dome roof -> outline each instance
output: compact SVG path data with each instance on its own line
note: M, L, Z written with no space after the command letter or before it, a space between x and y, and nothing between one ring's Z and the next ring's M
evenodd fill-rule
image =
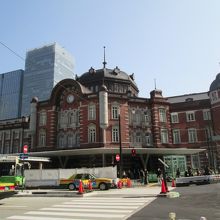
M122 71L117 67L113 69L109 69L105 68L96 70L91 67L89 71L83 74L79 77L77 81L78 81L82 84L86 84L89 82L100 81L101 79L101 81L105 78L107 78L111 80L120 80L127 81L137 87L136 82L135 84L133 73L132 75L128 75L128 74Z
M213 91L219 89L220 89L220 74L219 72L216 76L216 79L211 83L209 91Z

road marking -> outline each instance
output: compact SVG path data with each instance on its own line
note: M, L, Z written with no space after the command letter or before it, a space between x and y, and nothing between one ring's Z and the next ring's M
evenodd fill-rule
M30 212L26 212L25 214L32 215L46 215L51 216L49 215L54 216L61 216L78 217L82 216L85 217L92 217L105 218L106 216L106 214L102 214L96 213L97 214L89 213L63 213L57 212L35 211L28 211ZM123 218L127 215L121 214L108 214L108 218Z
M70 202L63 202L60 204L50 206L52 207L47 207L36 210L28 211L21 215L15 215L7 218L9 219L18 220L68 220L72 219L77 220L81 219L86 220L122 220L126 219L142 208L156 199L156 197L144 198L112 198L101 197L95 198L88 198L83 197L79 198L68 200Z
M43 208L39 210L48 211L58 211L73 212L96 212L103 213L101 212L108 213L128 213L134 211L132 210L117 210L101 209L90 209L86 208L88 209L82 208L70 208L72 209L68 208Z
M105 204L101 205L90 205L92 204L88 205L78 204L71 205L67 204L68 205L53 205L53 207L60 207L75 208L79 208L83 207L88 208L94 208L92 207L99 208L107 208L111 209L109 208L116 209L126 209L127 211L128 207L128 206L123 206L115 205L117 206ZM136 209L140 206L129 206L129 208L134 209Z
M11 208L23 208L28 206L15 205L2 205L4 206L0 206L0 208L8 207Z
M126 203L126 204L122 202L92 202L92 205L102 205L104 204L109 205L113 204L114 205L123 205L121 204L128 206L138 205L142 205L145 203L141 202L136 202L135 204L132 202L127 203L129 202ZM65 202L64 204L70 205L81 204L91 205L91 202L86 202L80 201L82 202Z
M10 216L12 217L8 217L7 219L20 220L72 220L69 218L60 218L50 217L46 216L48 217L44 217L28 216ZM82 220L82 219L79 219L74 218L74 220ZM83 219L83 220L92 220L90 219Z

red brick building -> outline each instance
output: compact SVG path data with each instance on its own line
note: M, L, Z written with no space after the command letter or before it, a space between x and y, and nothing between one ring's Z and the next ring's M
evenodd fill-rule
M107 69L104 62L104 68L96 70L91 67L89 71L74 79L66 79L58 83L52 92L50 99L39 103L37 98L33 98L31 105L31 113L29 122L28 141L32 155L48 156L52 158L51 167L87 167L116 165L115 155L119 153L121 145L123 160L123 170L146 168L151 171L159 166L157 158L163 156L165 160L171 167L171 173L179 166L183 172L188 165L195 169L208 165L215 171L219 170L220 164L218 136L220 131L220 78L219 73L210 87L210 91L208 92L184 95L166 98L162 96L162 91L156 89L151 92L149 98L143 98L138 96L139 91L134 79L134 74L129 75L118 68ZM13 153L13 134L15 128L0 127L0 147L1 153ZM6 151L5 143L6 139L6 132L10 133L11 147ZM131 151L134 147L136 155L132 156ZM1 121L0 125L6 123L8 121ZM23 132L22 125L19 131Z

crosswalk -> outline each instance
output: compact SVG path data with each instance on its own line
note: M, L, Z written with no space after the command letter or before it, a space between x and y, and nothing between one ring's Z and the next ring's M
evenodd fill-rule
M122 220L126 219L137 211L153 201L156 197L138 198L110 198L104 197L106 198L100 197L84 197L80 198L76 198L63 203L54 205L50 207L46 207L36 210L28 211L21 215L14 215L7 218L13 220Z

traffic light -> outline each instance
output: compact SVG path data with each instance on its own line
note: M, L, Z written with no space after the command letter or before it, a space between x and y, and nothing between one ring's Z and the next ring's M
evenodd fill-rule
M134 149L131 150L131 154L134 158L136 155L136 150Z

